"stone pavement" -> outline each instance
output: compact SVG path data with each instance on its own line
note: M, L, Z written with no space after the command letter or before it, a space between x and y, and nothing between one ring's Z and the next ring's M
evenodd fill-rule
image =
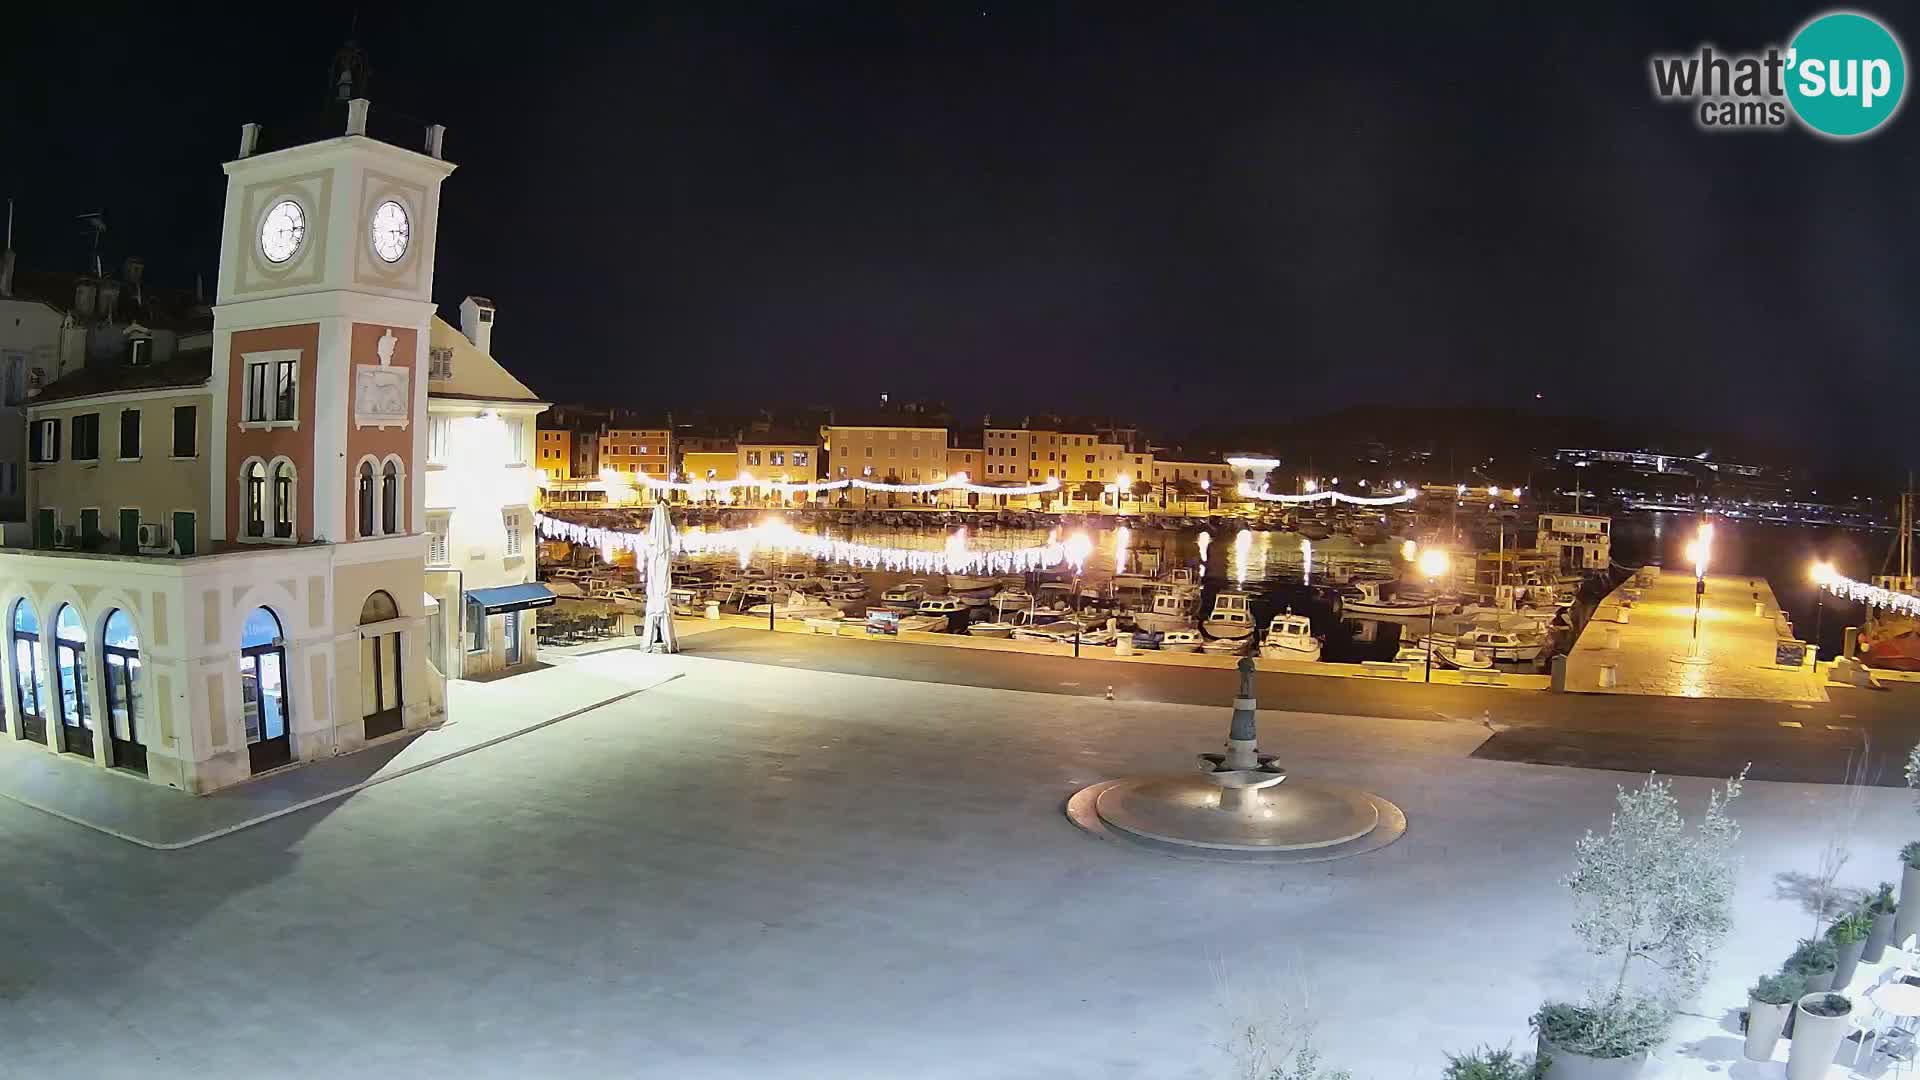
M684 678L399 779L175 853L151 852L0 801L0 1077L556 1077L1198 1080L1229 1076L1228 1026L1303 995L1329 1062L1367 1080L1438 1076L1446 1051L1527 1041L1526 1018L1545 997L1575 993L1591 969L1567 927L1574 913L1560 881L1581 832L1605 824L1621 774L1473 759L1487 732L1477 724L1261 712L1261 742L1297 775L1357 784L1395 801L1410 818L1406 837L1371 855L1314 866L1263 867L1177 861L1091 839L1063 817L1062 800L1096 778L1181 770L1224 737L1231 683L1211 708L909 682L616 650L592 658L595 677L645 679L657 663L677 664ZM1812 925L1802 896L1823 844L1840 828L1853 848L1840 883L1855 889L1895 876L1897 847L1920 833L1908 792L1875 789L1845 829L1842 789L1754 782L1735 807L1744 829L1733 933L1683 1035L1647 1076L1742 1075L1736 1038L1715 1029ZM1690 816L1711 783L1675 781Z
M15 742L0 743L0 796L143 847L177 851L279 816L333 800L616 701L679 676L678 658L640 656L614 664L588 658L487 683L456 681L449 685L450 720L436 729L395 738L364 751L280 770L200 798Z
M1682 662L1693 652L1694 578L1689 574L1671 573L1656 575L1645 589L1638 589L1631 580L1617 588L1598 609L1567 658L1567 690L1576 692L1817 702L1828 700L1821 680L1810 663L1800 668L1779 667L1774 663L1782 612L1766 579L1709 574L1700 617L1698 655L1705 663ZM1617 665L1617 686L1601 686L1602 665ZM1616 622L1623 610L1621 601L1633 596L1628 622ZM1763 606L1756 616L1755 601Z

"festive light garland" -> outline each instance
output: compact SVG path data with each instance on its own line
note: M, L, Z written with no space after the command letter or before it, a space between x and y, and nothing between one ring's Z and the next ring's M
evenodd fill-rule
M1920 616L1920 596L1898 592L1847 578L1834 573L1826 573L1816 582L1818 586L1839 597L1896 613L1912 616Z
M770 480L744 475L731 480L703 480L675 481L635 472L635 484L654 490L673 490L695 493L746 488L763 488L788 493L815 493L853 488L885 492L919 494L955 490L980 494L1016 496L1039 494L1058 490L1061 482L1053 478L1037 484L1010 486L973 484L964 471L935 482L894 484L857 477L830 481L796 482Z
M856 543L800 532L782 520L771 520L754 527L720 532L680 531L673 536L673 551L686 554L734 553L747 563L756 551L804 554L821 561L912 573L974 574L1009 574L1048 569L1063 563L1082 569L1094 545L1084 533L1032 547L995 549L967 549L964 529L952 533L942 549L902 549ZM596 547L610 560L614 552L626 551L641 555L648 551L647 530L620 530L579 524L536 513L535 526L543 537Z
M1413 501L1418 495L1417 491L1409 490L1400 495L1375 497L1359 497L1332 490L1328 490L1302 495L1284 495L1256 491L1249 484L1243 483L1237 488L1241 496L1265 502L1287 504L1305 504L1317 502L1328 502L1362 506L1382 506L1403 504Z

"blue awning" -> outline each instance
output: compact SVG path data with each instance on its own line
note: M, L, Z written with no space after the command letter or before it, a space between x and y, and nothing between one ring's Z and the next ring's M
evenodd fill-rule
M551 605L555 602L555 595L546 585L539 583L526 583L515 585L469 590L465 594L467 602L478 605L488 614L493 614Z

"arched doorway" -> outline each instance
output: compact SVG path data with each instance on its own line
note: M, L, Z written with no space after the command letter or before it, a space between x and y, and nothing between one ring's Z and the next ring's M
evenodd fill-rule
M55 618L54 674L58 714L62 732L62 746L66 752L90 758L94 755L93 724L85 694L84 678L86 646L86 631L78 611L70 604L59 606Z
M137 724L142 692L140 643L131 618L124 610L115 609L104 622L102 653L103 696L109 721L110 765L143 774L147 773L146 748L138 737Z
M365 601L360 617L361 635L361 673L363 716L366 739L372 739L398 731L402 728L403 706L401 639L397 606L388 592L376 590Z
M287 764L292 760L285 678L286 656L281 624L271 610L262 606L250 613L243 627L240 667L245 725L251 772L258 773Z
M23 737L44 744L47 740L45 723L46 689L43 662L43 649L37 617L29 601L21 598L14 606L11 622L12 651L14 662L16 711Z

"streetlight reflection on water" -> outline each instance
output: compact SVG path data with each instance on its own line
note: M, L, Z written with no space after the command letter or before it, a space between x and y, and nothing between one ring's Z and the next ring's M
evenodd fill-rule
M1236 536L1234 557L1236 582L1237 587L1244 587L1252 548L1253 534L1251 530L1243 529Z

